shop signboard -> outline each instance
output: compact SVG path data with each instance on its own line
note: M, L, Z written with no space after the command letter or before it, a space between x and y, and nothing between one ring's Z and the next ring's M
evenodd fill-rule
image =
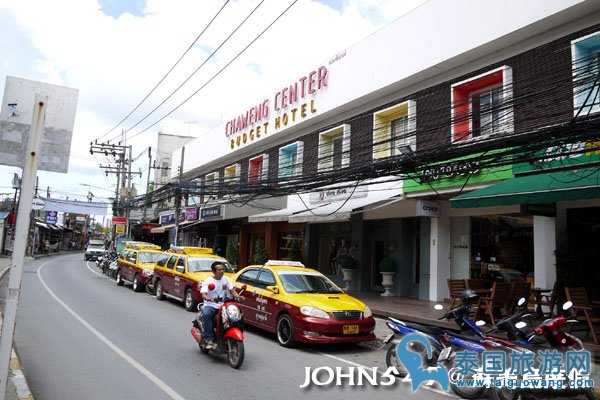
M46 223L51 224L56 224L57 222L58 211L46 211Z
M214 205L216 206L205 207L201 209L201 213L200 217L204 220L204 219L221 217L221 205Z
M438 218L440 217L440 207L439 203L434 201L418 200L416 204L417 209L416 211L416 215L419 216Z
M198 208L196 207L187 207L185 210L185 220L191 221L193 220L197 220L198 218Z
M407 178L404 182L404 193L411 193L451 188L461 188L466 184L470 185L491 182L496 182L506 180L514 177L511 165L496 167L485 167L485 161L482 157L492 157L494 153L501 157L510 157L510 149L501 149L492 152L478 153L463 157L456 158L433 163L415 173L408 174Z
M534 153L529 157L533 161L515 164L514 169L515 175L532 173L537 172L548 172L559 169L568 169L575 164L577 166L589 163L596 163L600 161L600 141L580 141L582 142L568 143L556 146L552 146Z

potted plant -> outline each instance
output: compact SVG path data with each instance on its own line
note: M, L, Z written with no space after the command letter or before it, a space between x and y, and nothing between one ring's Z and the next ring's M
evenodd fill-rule
M391 287L394 285L393 278L396 271L396 264L395 260L390 257L385 257L379 262L378 266L379 270L382 275L382 285L385 290L380 296L395 296L391 291Z
M350 286L352 281L352 274L357 265L356 260L352 256L348 255L343 258L340 263L341 270L343 275L343 280L346 285L344 290L350 290Z

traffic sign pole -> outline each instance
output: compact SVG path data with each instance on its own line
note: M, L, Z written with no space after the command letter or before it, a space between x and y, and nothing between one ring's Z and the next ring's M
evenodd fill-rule
M13 249L8 286L8 292L5 305L0 345L0 400L4 400L13 341L17 310L20 293L25 252L28 241L29 231L29 217L31 213L35 183L40 156L39 152L48 101L48 97L36 95L25 164L23 169L20 201L18 211L14 245Z

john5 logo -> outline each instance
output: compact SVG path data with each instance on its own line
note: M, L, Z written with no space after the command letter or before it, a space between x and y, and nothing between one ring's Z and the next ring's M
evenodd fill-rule
M410 375L412 383L412 391L415 392L421 383L431 380L438 382L445 391L448 391L449 383L448 371L442 366L438 366L433 368L423 369L421 367L423 361L421 355L410 350L407 346L412 342L418 342L426 348L428 358L432 358L432 351L431 346L428 340L419 334L412 333L403 337L396 349L397 356L407 370Z

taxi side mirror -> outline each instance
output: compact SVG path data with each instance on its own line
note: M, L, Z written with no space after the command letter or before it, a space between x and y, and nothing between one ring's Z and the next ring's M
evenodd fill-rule
M277 286L271 285L273 286L268 286L265 288L275 294L279 294L279 290Z
M176 271L179 273L184 273L184 269L185 270L183 266L176 266Z

